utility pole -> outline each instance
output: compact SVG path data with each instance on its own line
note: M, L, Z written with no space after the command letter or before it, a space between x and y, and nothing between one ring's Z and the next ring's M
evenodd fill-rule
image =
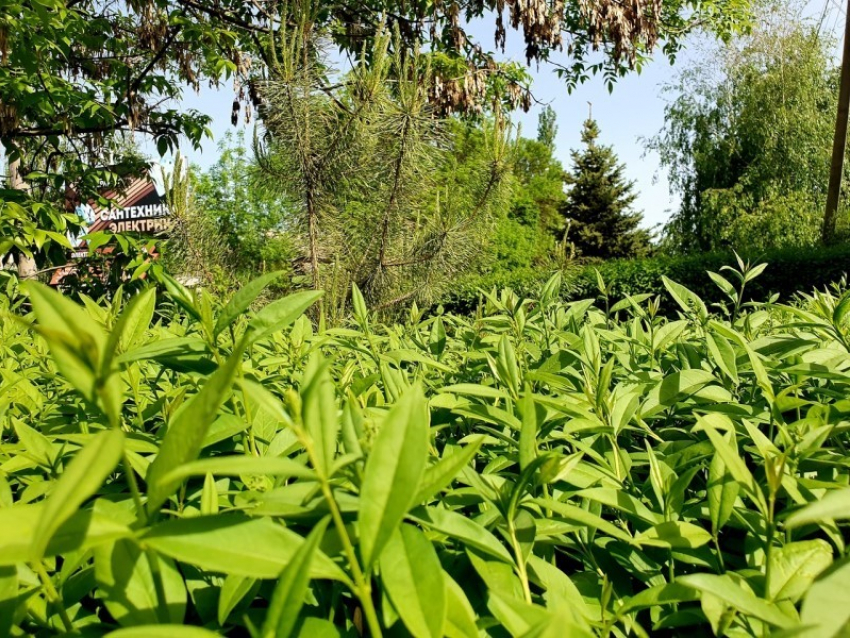
M828 243L834 238L836 223L836 215L838 208L845 153L850 105L850 5L845 10L845 27L839 95L828 190L822 233L822 243Z

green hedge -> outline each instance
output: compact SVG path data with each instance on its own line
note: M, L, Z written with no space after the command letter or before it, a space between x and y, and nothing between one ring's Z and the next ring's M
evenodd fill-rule
M679 257L660 256L636 260L614 260L593 265L577 266L563 271L564 280L563 297L568 300L599 297L596 273L597 268L605 281L612 301L640 293L665 294L662 276L666 276L694 291L707 303L724 300L722 293L707 275L707 271L719 272L723 266L736 266L735 256L731 252ZM742 256L753 264L768 263L767 268L759 277L747 284L746 300L767 300L771 294L778 293L780 300L789 301L798 293L824 287L839 280L850 272L850 243L824 248L804 248L784 249ZM533 275L524 268L513 277L500 277L498 281L484 277L461 287L443 301L444 308L456 312L472 312L478 304L480 288L488 289L509 287L526 296L534 295L550 276L552 272L538 271Z

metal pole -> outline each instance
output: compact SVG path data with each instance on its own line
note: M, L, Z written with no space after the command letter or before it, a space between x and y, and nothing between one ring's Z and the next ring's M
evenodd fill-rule
M848 112L850 108L850 5L845 10L845 28L837 115L833 147L826 207L822 232L822 241L827 244L834 238L836 224L836 213L838 208L846 145L848 122Z

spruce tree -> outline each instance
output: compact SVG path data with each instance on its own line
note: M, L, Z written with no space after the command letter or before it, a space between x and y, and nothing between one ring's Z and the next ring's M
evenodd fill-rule
M634 211L632 206L637 196L634 190L634 182L627 180L624 175L624 165L619 162L611 147L597 144L600 129L594 119L588 119L584 124L582 135L583 150L571 152L572 167L566 176L566 182L570 187L566 201L561 209L566 223L565 240L573 245L575 256L606 259L611 258L625 258L645 255L649 249L650 233L639 227L643 215Z

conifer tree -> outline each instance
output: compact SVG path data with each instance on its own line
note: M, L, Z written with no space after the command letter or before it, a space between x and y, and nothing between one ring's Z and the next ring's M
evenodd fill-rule
M566 182L570 187L566 201L561 210L566 222L565 240L572 244L575 256L602 258L625 258L645 255L649 249L650 233L639 227L643 215L634 211L632 207L637 195L634 191L634 182L627 180L624 174L624 165L619 162L611 147L597 144L600 129L594 119L587 119L582 134L583 150L571 151L572 167L566 176Z

